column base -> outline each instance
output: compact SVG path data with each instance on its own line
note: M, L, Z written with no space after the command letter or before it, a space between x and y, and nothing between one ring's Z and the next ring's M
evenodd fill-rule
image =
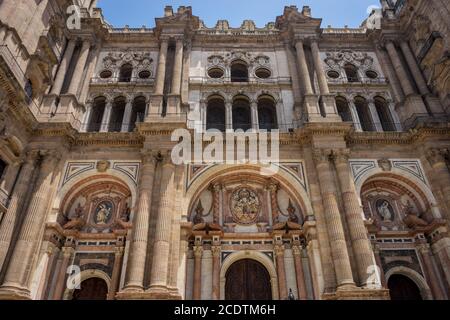
M437 97L430 94L428 96L427 94L424 98L429 108L433 115L437 115L435 116L442 115L444 112L444 110L440 100Z
M31 294L28 288L27 288L5 285L0 288L0 300L32 300L31 295Z
M342 122L342 119L337 112L337 110L335 96L331 95L322 95L321 97L322 103L326 116L326 121L337 122Z
M400 104L396 106L396 111L405 130L410 129L425 121L431 117L431 116L428 112L421 95L414 94L406 97L403 105Z
M366 289L354 287L353 289L338 290L333 293L326 293L322 295L322 300L390 300L389 290L383 289Z
M319 97L316 95L306 95L304 96L303 107L303 112L305 113L303 116L303 122L322 122L324 119L321 114L319 104Z

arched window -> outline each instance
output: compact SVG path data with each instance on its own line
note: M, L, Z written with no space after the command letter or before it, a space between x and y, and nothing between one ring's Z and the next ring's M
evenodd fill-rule
M102 97L99 97L94 100L92 108L93 108L87 129L87 132L99 132L101 128L103 117L105 111L106 103L106 98Z
M352 64L346 64L344 67L344 68L348 82L359 82L358 71L356 67Z
M119 82L130 82L132 77L133 66L129 63L127 63L121 66L119 77Z
M249 78L248 71L248 66L245 62L241 60L236 60L238 61L234 61L231 65L231 82L248 82Z
M376 129L373 123L368 104L366 99L362 97L356 97L354 102L356 107L362 130L365 131L376 131Z
M268 131L278 129L278 124L277 117L276 108L274 100L270 97L261 97L258 101L258 111L259 129L268 130Z
M382 127L384 131L396 131L395 125L387 102L384 98L380 97L375 97L374 102Z
M136 127L136 123L139 123L144 122L145 117L146 105L146 98L143 96L139 96L141 97L136 97L133 102L133 105L131 118L131 122L129 126L129 130L130 132L134 131L135 127Z
M246 131L252 128L251 115L251 110L249 101L246 97L240 96L234 99L233 106L232 114L233 118L233 129L236 130L241 129Z
M4 161L1 159L0 160L0 180L2 179L5 173L8 166L8 164Z
M224 100L220 97L212 97L208 102L206 113L206 128L207 130L211 129L215 129L219 130L223 132L225 131L225 120L226 116Z
M353 122L353 120L349 106L348 102L345 98L341 97L337 97L336 100L336 104L338 113L344 122Z
M114 100L113 106L111 112L111 114L108 131L111 132L120 132L122 128L123 120L126 104L126 99L123 97L119 97Z

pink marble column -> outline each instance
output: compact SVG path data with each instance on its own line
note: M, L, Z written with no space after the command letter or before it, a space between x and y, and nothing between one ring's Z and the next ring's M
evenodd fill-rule
M296 272L296 280L299 298L301 300L307 300L308 297L307 294L305 279L305 276L303 268L302 257L302 250L301 246L295 244L292 248L294 257L295 268Z
M286 274L285 270L284 253L285 248L281 245L277 245L274 247L274 251L276 258L276 263L278 282L279 292L279 296L280 300L286 300L288 296L288 294L286 284Z
M108 300L113 300L115 299L115 295L118 291L119 289L121 270L122 272L122 265L124 249L123 247L117 247L115 253L115 257L112 275L111 280L110 290L108 294Z
M430 251L428 244L423 244L419 246L419 250L424 267L427 279L433 295L436 300L445 300L445 296L441 288L439 280L434 268Z
M53 300L61 300L63 299L63 295L66 288L66 283L67 269L72 258L74 253L74 249L71 247L63 247L62 250L62 262L60 266L60 268L58 272L58 277L56 283L56 285L53 296Z
M215 300L219 300L220 298L220 278L221 258L220 260L221 252L221 247L219 246L214 246L210 249L212 250L213 260L213 264L212 285L212 299Z
M201 300L202 278L201 280L202 270L202 265L203 247L201 246L196 246L193 248L194 252L194 272L193 293L193 300Z

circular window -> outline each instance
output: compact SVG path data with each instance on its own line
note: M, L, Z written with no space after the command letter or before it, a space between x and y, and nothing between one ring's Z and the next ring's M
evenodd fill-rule
M340 75L339 74L337 71L328 71L327 76L332 79L338 79Z
M370 79L374 79L378 78L378 74L374 71L372 71L370 70L366 72L366 76Z
M105 79L110 78L112 76L112 72L109 70L105 70L100 73L100 78Z
M140 79L149 79L151 75L151 72L147 70L144 70L140 72L139 73L138 75Z
M260 68L256 70L255 73L256 76L261 79L267 79L271 77L271 71L265 68Z
M208 76L211 78L215 79L219 79L223 77L224 75L224 71L220 68L212 68L208 70Z

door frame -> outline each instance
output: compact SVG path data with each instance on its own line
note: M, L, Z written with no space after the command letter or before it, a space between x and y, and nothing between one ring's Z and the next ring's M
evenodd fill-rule
M272 293L272 300L279 300L278 286L278 282L276 270L273 261L266 255L260 252L256 251L248 251L243 251L235 252L226 257L222 264L220 275L220 300L225 300L225 295L226 275L229 268L236 262L247 259L254 260L260 263L265 267L269 274Z
M106 292L108 293L110 292L111 284L111 278L103 271L96 269L88 269L88 270L81 271L79 281L80 279L80 286L83 281L88 280L92 278L99 278L105 281L107 286L108 291ZM71 300L74 292L76 290L72 289L66 288L63 296L63 300Z
M420 291L421 297L422 295L423 300L433 300L433 296L431 290L426 281L418 272L409 268L400 266L389 269L385 276L387 285L389 281L389 278L393 275L402 275L410 279L416 284Z

